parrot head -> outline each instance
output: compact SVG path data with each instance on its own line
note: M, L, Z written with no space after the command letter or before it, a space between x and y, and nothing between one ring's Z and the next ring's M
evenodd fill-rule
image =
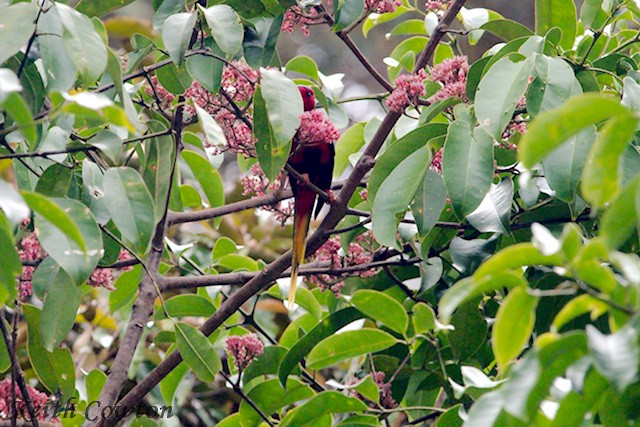
M310 111L315 109L315 96L314 91L310 88L306 86L298 86L301 95L303 100L304 111Z

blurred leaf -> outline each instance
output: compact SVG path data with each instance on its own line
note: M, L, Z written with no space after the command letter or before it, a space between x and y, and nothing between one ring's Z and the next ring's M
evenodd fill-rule
M364 37L366 38L370 30L378 25L383 24L392 20L408 12L409 9L407 7L400 5L394 12L381 14L370 14L364 22L362 26L362 32Z
M179 66L183 61L185 52L188 48L197 17L196 12L186 13L171 14L165 21L162 28L162 39L172 61Z
M359 290L352 295L351 303L361 312L375 320L379 321L399 333L404 335L409 323L409 319L403 306L395 299L381 292L373 290Z
M363 317L363 314L356 309L350 307L336 312L329 315L303 336L297 341L282 360L279 367L278 376L281 384L284 385L289 375L297 365L313 348L316 344L325 338L330 336L343 327L350 323Z
M198 81L203 87L212 93L217 93L220 87L224 65L224 62L217 58L205 55L191 55L186 60L186 67L188 72L194 80ZM224 53L209 39L205 39L204 46L210 50L215 54L222 57ZM215 142L211 141L212 145Z
M23 97L18 92L13 92L8 95L1 105L6 114L14 121L22 135L23 135L29 144L30 148L35 148L38 141L38 134L31 112L27 103Z
M467 221L480 232L497 232L505 234L509 234L510 230L510 216L514 193L513 182L508 176L497 185L492 184L490 190L476 209L467 216Z
M250 381L263 375L276 375L281 361L287 353L287 349L274 345L265 347L263 353L252 361L252 363L244 370L242 378L242 382L245 386L250 383ZM277 382L279 388L281 383Z
M640 347L638 343L638 331L628 325L612 335L606 335L597 330L593 325L587 325L586 330L589 348L594 360L594 365L601 374L615 385L620 393L630 384L637 380L640 363Z
M0 178L0 207L6 216L7 219L12 227L20 223L22 220L30 215L30 210L22 196L12 186Z
M535 0L535 9L536 23L535 21L536 34L543 35L554 27L559 27L562 32L562 39L560 45L566 50L570 50L574 44L576 38L577 26L577 12L575 4L573 0Z
M424 303L420 302L413 306L412 311L413 312L412 319L414 329L416 334L423 334L434 329L435 327L435 314L433 310L430 306Z
M142 178L135 169L127 167L109 168L105 173L103 182L105 193L104 198L108 208L110 216L125 240L131 243L135 251L144 254L148 249L155 224L154 215L154 205L150 194Z
M40 324L40 335L42 343L47 350L51 351L66 339L75 322L75 319L82 295L82 288L72 280L72 278L63 270L59 268L48 288L47 293L41 315Z
M415 197L411 204L411 210L421 236L426 236L436 224L446 204L447 195L442 176L438 173L428 168L421 184L418 189Z
M260 94L264 99L271 130L274 139L278 149L289 148L289 144L300 124L300 116L303 111L303 105L302 98L298 89L294 83L278 70L261 69L261 90Z
M542 55L536 55L535 62L536 78L531 82L527 95L527 111L532 117L536 115L540 112L559 107L571 96L582 94L582 89L574 74L573 70L568 63L560 58L553 58Z
M504 371L508 363L517 357L529 340L535 323L535 310L539 299L528 294L526 287L516 287L510 291L503 303L498 311L492 330L492 347L500 370Z
M101 16L121 8L133 2L135 0L81 0L75 7L79 12L89 16Z
M451 318L451 325L454 329L448 332L448 338L454 357L458 360L465 361L472 357L481 347L487 339L487 334L488 326L478 307L478 299L467 302L461 305Z
M305 424L310 420L315 420L326 414L349 412L364 412L367 408L365 404L356 398L348 397L341 393L336 391L325 391L312 398L303 405L289 412L279 425L283 427L298 426Z
M532 36L533 34L530 29L518 22L507 19L496 19L494 20L490 20L479 27L480 29L489 31L497 36L506 42L522 37Z
M243 44L244 58L251 67L256 69L269 66L273 62L276 52L276 45L281 32L282 23L284 16L277 13L275 18L267 17L258 17L251 20L253 27L249 26L245 27L244 39Z
M287 387L283 389L278 380L274 378L264 381L252 388L248 393L248 398L258 406L264 414L270 415L279 412L281 409L301 400L305 400L314 397L314 392L310 387L298 381L291 379L287 381ZM242 417L242 425L249 427L258 427L263 420L256 410L249 405L246 400L242 400L238 412Z
M376 241L383 245L400 249L396 239L397 227L405 212L423 180L431 161L431 148L423 146L401 161L386 178L380 186L373 203L372 218L373 231Z
M185 323L177 322L175 326L176 340L177 346L187 366L194 371L198 378L205 382L210 382L214 381L216 374L222 369L222 365L219 356L207 338L197 329Z
M88 205L98 224L105 225L110 219L107 205L104 196L103 175L98 165L86 159L82 162L82 182L83 186L82 193L82 200L84 204Z
M619 193L620 187L618 173L621 156L634 134L638 121L634 116L627 114L614 117L601 128L596 141L590 151L582 183L583 198L597 207L602 207Z
M335 32L342 30L346 28L358 20L359 17L363 14L364 4L364 0L339 0L335 12L335 22L332 29Z
M200 317L209 317L215 312L215 308L211 302L205 298L194 294L180 294L165 300L164 307L158 307L155 312L154 319L161 319L165 318L165 311L173 318L189 316Z
M192 84L192 80L184 64L179 67L173 62L156 70L156 75L161 85L171 93L177 95L183 94Z
M526 281L519 272L502 271L491 275L479 278L468 277L459 281L446 291L440 300L438 307L438 312L440 317L445 324L449 323L451 316L460 305L477 297L483 294L488 294L500 289L526 285Z
M48 197L65 197L69 189L73 173L73 170L61 164L54 163L44 171L38 180L35 190L36 192Z
M65 401L76 394L75 385L75 367L69 348L57 348L50 352L44 348L40 335L41 311L34 306L27 304L23 304L22 307L28 326L27 351L28 356L34 371L40 381L50 393L62 393L61 399Z
M517 270L524 266L537 265L546 265L559 266L563 264L561 258L558 254L548 255L542 255L538 249L531 243L522 243L509 246L497 253L479 267L474 274L474 278L478 279L499 272L506 270Z
M63 28L58 12L56 8L49 8L46 12L41 14L37 24L37 29L39 33L38 42L44 70L47 77L47 92L56 91L64 92L69 90L73 85L76 79L77 73L77 68L69 55L64 48L64 44L62 40Z
M183 361L166 376L160 381L159 386L161 393L166 405L178 405L176 394L180 387L190 384L183 380L188 371L188 368L184 361Z
M221 176L216 169L214 169L207 159L192 151L184 150L182 154L183 159L186 161L195 177L198 181L201 189L207 197L208 203L210 208L218 207L224 205L224 190ZM214 220L215 225L219 225L222 218L218 218Z
M607 210L602 217L601 224L601 234L610 248L617 248L621 246L631 237L632 233L637 227L640 222L637 210L638 200L640 200L640 177L637 177L620 192L616 199L612 202Z
M349 128L346 132L343 133L335 145L335 161L333 173L333 178L338 178L342 175L349 165L349 157L360 150L364 144L364 133L365 125L362 123L357 123Z
M531 168L537 163L543 160L553 151L571 137L582 131L585 127L599 123L612 117L628 115L628 110L620 104L619 99L597 93L589 93L573 97L558 108L541 113L533 120L519 144L519 157L526 168Z
M518 103L525 93L529 83L529 78L533 65L533 61L518 54L513 54L501 59L491 66L479 83L475 96L475 111L479 125L490 135L495 139L499 140L504 129L511 120Z
M102 39L96 30L92 22L88 17L61 3L56 3L57 10L64 28L62 41L66 51L67 52L87 83L91 83L97 80L106 68L107 64L107 49Z
M553 320L552 326L553 330L558 330L572 320L589 312L591 320L594 321L603 314L609 311L610 307L606 302L599 300L592 296L587 294L583 294L570 300L558 313Z
M86 375L85 382L86 387L87 391L87 401L90 402L96 401L99 397L99 395L106 381L107 377L105 373L98 369L94 369Z
M490 188L494 172L493 149L493 138L482 128L472 129L468 123L457 120L450 125L444 147L442 162L442 173L448 194L457 217L462 219L475 210L480 204Z
M0 65L14 55L27 44L35 29L35 20L38 10L34 4L21 2L9 6L3 9L2 17L0 15Z
M225 4L220 4L205 8L198 5L204 16L213 36L214 40L221 50L227 54L227 58L232 58L241 48L244 35L243 27L239 16L231 7Z
M298 55L289 60L285 66L285 70L288 72L294 72L299 73L305 75L309 77L315 81L319 81L318 68L317 64L313 59L308 56L302 55Z
M585 129L576 135L570 138L551 153L543 162L545 176L550 186L556 193L557 198L568 203L573 201L584 170L589 152L596 139L595 127L592 126Z
M258 160L261 168L269 180L273 181L281 171L287 160L289 153L288 147L280 147L279 149L270 125L265 101L262 96L260 86L258 86L254 94L254 110L253 133L256 140L255 148Z
M22 273L22 264L19 256L14 246L13 235L10 229L9 224L4 214L0 211L0 258L2 261L0 264L0 284L2 284L2 289L0 289L0 305L2 305L10 298L14 298L16 294L16 277ZM3 365L0 357L0 367Z
M347 331L340 334L329 336L316 344L307 357L307 368L315 370L327 367L348 359L369 353L374 353L388 348L397 343L397 339L383 331L375 329L360 329L362 330Z
M112 291L109 296L109 309L111 313L115 313L119 309L132 302L135 296L143 276L143 271L141 265L135 265L132 269L121 274L114 283L115 291Z
M123 147L122 139L115 133L109 130L105 129L97 133L90 141L91 145L97 148L110 158L109 159L115 163L118 163Z

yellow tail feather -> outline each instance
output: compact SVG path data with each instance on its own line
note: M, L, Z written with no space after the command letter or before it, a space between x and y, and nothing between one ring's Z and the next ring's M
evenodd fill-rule
M292 254L291 278L288 302L288 307L290 310L293 306L295 299L297 279L299 266L304 262L306 246L306 239L309 227L311 217L311 213L304 212L299 219L297 215L294 219L294 230Z

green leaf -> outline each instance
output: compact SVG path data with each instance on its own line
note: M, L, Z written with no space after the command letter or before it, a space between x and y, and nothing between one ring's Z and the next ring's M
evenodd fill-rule
M620 247L630 238L633 231L638 225L639 221L637 211L640 198L640 177L637 177L621 191L617 198L612 203L602 217L601 230L601 234L610 248L614 249Z
M410 155L422 147L426 145L429 140L446 134L448 125L440 123L432 123L421 126L410 132L391 144L377 160L368 183L368 200L374 201L379 188L397 166Z
M41 14L37 24L38 35L38 42L44 70L47 76L47 93L54 91L64 92L69 90L73 85L76 79L77 73L77 69L69 55L65 50L62 39L63 27L58 13L56 8L49 8L45 13Z
M188 48L189 44L196 21L197 15L194 11L190 13L178 13L169 16L165 21L162 28L162 39L172 61L180 66L184 58L184 54Z
M219 59L205 55L192 55L187 58L186 63L186 67L188 72L192 78L200 83L204 88L213 93L217 93L221 84L222 74L224 66L224 62ZM209 39L205 39L204 45L216 55L223 56L222 51ZM216 141L210 141L212 144Z
M531 168L537 163L543 160L552 152L570 138L578 133L588 126L596 124L615 116L623 116L628 114L628 110L620 104L619 99L597 93L587 93L570 99L559 108L540 113L532 122L519 144L519 157L526 168Z
M311 58L304 55L294 56L291 60L289 60L285 66L285 70L288 72L294 72L309 76L312 80L317 81L319 80L318 67L315 61Z
M513 182L508 176L497 185L492 184L490 190L477 208L467 216L467 221L480 232L497 232L505 234L509 234L510 230L510 215L514 192Z
M492 65L483 77L478 86L475 96L475 111L478 122L493 138L499 140L504 129L511 120L518 103L525 93L529 83L529 78L533 65L533 61L519 54L512 54L502 58Z
M588 340L588 344L596 369L606 378L614 384L620 393L630 384L637 380L640 363L640 347L638 343L638 331L628 325L611 335L607 335L603 334L591 325L587 325L586 330Z
M211 382L215 379L216 373L222 369L222 365L219 356L207 338L197 329L187 324L179 322L175 324L176 342L181 355L188 367L194 371L198 378L205 382Z
M143 275L143 270L140 265L136 265L132 269L121 274L114 284L115 290L110 293L109 298L109 308L111 313L114 313L121 308L132 302L134 298Z
M35 225L41 245L58 264L65 270L78 286L84 282L91 274L102 256L103 243L99 229L89 209L80 202L70 199L47 199L34 193L23 192L23 196L35 212Z
M582 89L575 75L573 70L567 62L559 58L552 58L542 55L536 55L535 62L536 77L531 83L527 95L527 111L532 117L536 115L540 112L559 107L568 99L572 96L578 95L582 93Z
M462 219L478 207L489 190L493 179L494 170L493 151L493 138L482 128L476 128L474 131L468 123L457 120L450 125L444 147L442 162L442 169L445 186L457 217Z
M227 58L231 58L241 49L244 33L243 26L237 13L229 6L225 4L220 4L205 8L198 5L204 16L213 36L214 40L221 50L227 54Z
M159 386L161 393L166 405L180 406L178 404L179 399L175 394L181 389L180 386L184 387L185 383L183 380L188 371L187 365L183 362L182 362L160 381Z
M500 370L504 371L508 363L517 357L523 348L528 342L531 336L535 322L535 310L539 299L529 294L526 287L520 286L511 290L502 304L499 309L492 330L492 347Z
M248 393L248 398L258 406L264 414L270 415L277 412L282 408L291 405L296 402L312 398L314 394L313 390L308 386L296 380L289 380L285 389L279 383L275 378L264 381L252 388ZM243 420L242 425L248 427L258 427L263 420L257 412L244 400L240 405L238 413L242 415Z
M349 157L360 150L364 144L364 133L365 127L364 123L357 123L344 132L335 145L335 160L333 174L333 178L339 178L349 165Z
M207 141L210 146L220 148L225 148L228 146L226 138L223 130L214 118L204 109L194 104L198 118L198 120L203 130Z
M550 154L543 162L545 176L550 186L556 193L557 198L568 203L573 201L585 167L590 149L595 141L596 137L595 127L592 126L585 129L575 136L571 137L564 143Z
M524 266L543 265L562 266L562 259L558 254L548 255L543 255L532 243L520 243L505 248L483 263L476 271L473 277L477 279L499 272L506 270L516 270Z
M214 169L208 160L193 151L184 150L181 155L187 163L192 172L199 183L201 188L208 200L209 207L218 207L224 205L224 190L221 176L216 169ZM219 225L221 218L218 218L214 222Z
M253 134L256 139L255 148L258 160L261 168L269 180L272 181L277 177L287 160L289 153L285 146L279 148L271 130L265 100L262 98L260 85L255 90L253 101L254 109Z
M440 317L445 324L449 323L451 317L457 308L464 303L484 294L490 293L503 288L511 288L526 285L526 281L520 273L507 271L497 272L491 275L478 278L470 277L462 279L448 289L439 301L438 312Z
M600 131L596 142L591 149L584 174L582 185L583 199L597 207L602 207L617 195L620 190L618 172L621 157L628 143L632 139L638 122L636 118L630 114L615 117L605 124Z
M277 13L275 18L267 17L259 17L255 18L250 21L253 26L246 26L243 44L244 57L248 65L255 69L262 67L266 67L274 62L276 50L276 45L281 32L282 24L284 16Z
M287 349L274 345L272 346L265 347L263 353L252 361L252 362L245 370L242 376L242 382L245 386L251 382L255 378L265 375L276 375L281 361L287 353ZM277 385L281 388L279 381Z
M156 75L161 85L170 92L177 95L183 94L192 84L192 80L184 64L179 67L173 62L156 70Z
M316 344L325 338L330 336L343 327L350 323L363 317L364 315L356 309L350 307L331 314L324 319L299 339L291 348L280 364L278 372L278 376L281 384L284 385L289 375L297 365L312 349Z
M414 329L416 334L423 334L434 329L436 325L435 322L435 314L432 308L428 305L422 302L420 302L413 306L412 311L413 312L412 319Z
M607 303L587 294L583 294L570 300L558 313L555 317L552 324L552 331L556 331L572 320L589 312L591 320L594 321L603 314L609 311L610 307Z
M105 129L96 134L90 141L91 145L99 149L115 163L118 163L123 146L122 139L115 133L109 130Z
M0 206L11 226L13 227L17 225L26 217L30 216L30 210L20 194L12 186L0 178Z
M29 106L23 97L18 92L14 92L9 94L2 104L3 108L8 115L14 121L18 128L29 144L30 148L35 148L38 141L38 135Z
M4 214L0 211L0 258L2 261L0 264L0 283L4 287L0 291L0 304L4 304L9 297L15 297L16 291L16 277L21 274L22 268L22 264L14 245L13 236L6 218Z
M396 300L382 292L371 290L360 290L352 295L351 303L361 312L375 320L379 321L399 333L404 335L409 323L409 319L403 306Z
M47 292L41 315L40 324L40 335L42 343L47 350L51 351L66 339L69 332L74 325L77 312L82 296L82 288L76 284L68 274L59 267L57 273L53 277Z
M48 197L65 197L69 189L73 173L73 170L61 164L54 163L45 170L40 177L36 186L35 191Z
M429 232L436 224L446 204L447 194L441 174L429 169L426 173L423 181L418 189L415 197L411 204L411 210L421 236L426 236Z
M560 46L569 51L573 47L577 31L577 12L575 4L573 0L535 0L535 11L536 21L535 19L536 34L541 35L545 34L554 27L559 27L562 32L562 37Z
M326 414L350 412L366 412L367 406L357 398L349 397L337 391L324 391L311 399L303 405L289 412L279 425L282 427L299 426L303 426L316 420Z
M182 294L171 297L164 302L164 308L160 307L155 310L154 319L161 319L165 318L165 310L173 318L189 316L202 317L209 317L214 313L215 309L214 305L207 299L201 296L193 294Z
M61 3L55 5L63 25L63 37L62 41L66 51L82 75L86 82L93 82L97 80L106 68L107 64L107 49L102 39L96 30L92 22L88 17Z
M321 369L338 363L347 359L370 353L374 353L388 348L397 343L397 339L383 331L375 329L360 329L362 330L347 331L337 335L333 335L320 341L311 351L307 357L307 368L314 370Z
M97 368L93 370L87 375L86 374L85 383L87 391L87 401L90 402L96 401L99 397L100 392L106 382L107 378L107 374Z
M397 227L405 212L423 180L431 161L431 149L427 146L423 146L401 161L386 178L380 186L373 203L372 216L372 225L375 238L380 244L400 249L396 239Z
M261 77L261 95L264 99L273 137L279 149L288 148L291 140L300 124L300 116L303 111L303 101L297 86L280 71L262 68L260 73Z
M57 393L61 390L63 402L75 395L75 367L69 348L57 348L50 352L44 348L40 335L41 311L34 306L27 304L23 304L22 307L28 326L27 353L32 367L37 377L50 393Z
M394 12L381 14L370 14L364 22L362 28L362 32L364 37L366 38L370 30L379 25L383 24L392 20L408 12L410 10L404 6L399 6Z
M135 0L81 0L76 6L76 10L79 12L92 17L95 16L101 16L121 8L133 2Z
M335 23L331 29L336 32L344 29L358 20L359 17L363 14L364 0L339 0L335 12Z
M518 22L507 19L497 19L486 22L478 28L486 30L494 34L506 42L522 37L532 36L534 34L530 29Z
M371 415L355 415L345 419L338 424L337 423L337 427L375 427L379 426L380 422L377 416Z
M142 178L135 169L127 167L109 168L105 173L103 185L105 192L104 199L109 211L110 216L125 240L131 243L135 251L145 254L148 248L155 224L153 200Z
M28 42L35 30L35 20L38 10L33 3L28 3L20 2L2 9L2 16L0 16L0 65L21 50Z

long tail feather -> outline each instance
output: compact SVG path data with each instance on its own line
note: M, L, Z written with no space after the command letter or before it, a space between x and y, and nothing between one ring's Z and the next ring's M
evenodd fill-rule
M306 191L296 197L295 204L294 226L293 235L292 262L290 288L288 300L288 305L291 309L295 300L297 279L299 266L304 262L306 246L306 238L308 233L313 205L315 201L315 193Z

